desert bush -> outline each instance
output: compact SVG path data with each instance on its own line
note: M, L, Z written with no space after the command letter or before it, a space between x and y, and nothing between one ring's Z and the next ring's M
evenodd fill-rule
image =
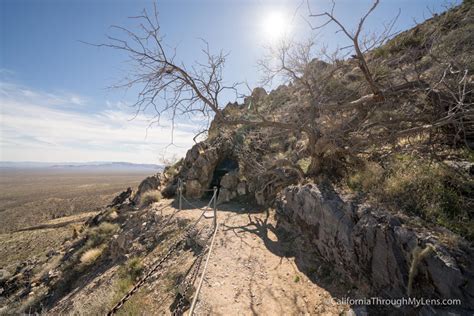
M389 56L390 54L390 50L387 45L383 45L373 50L373 56L376 58L385 58Z
M107 222L103 222L98 226L91 229L87 231L87 241L84 247L85 249L89 249L97 246L102 244L112 236L120 227L116 224L109 223Z
M140 258L138 257L137 257L129 259L123 266L121 266L118 272L120 278L123 279L129 279L133 281L137 280L141 275L143 271L144 268Z
M308 172L310 164L311 164L311 158L310 157L299 159L297 163L301 169L304 173L305 175Z
M123 297L132 287L144 271L144 267L139 257L135 257L128 260L119 268L118 273L118 277L115 282L114 295L110 304L111 306ZM141 301L142 299L138 293L134 297L125 304L121 311L122 314L127 315L137 315L143 313L143 309L141 305Z
M375 202L381 203L396 212L401 211L406 214L418 216L429 222L445 226L471 240L474 238L474 228L469 211L472 207L472 202L469 198L472 194L474 183L459 176L452 170L440 162L436 162L408 155L398 155L391 160L384 170L376 163L368 163L361 169L352 173L347 179L347 184L350 189L366 194L368 198Z
M406 212L426 218L435 218L441 215L445 215L451 218L460 213L459 198L453 189L445 185L448 175L447 170L438 163L432 162L428 162L405 155L399 155L391 164L389 173L386 179L384 187L386 198L394 202Z
M116 209L114 208L112 208L108 213L107 211L106 218L107 220L112 221L116 220L118 218L118 214Z
M391 54L395 54L401 52L406 49L413 48L421 48L425 41L422 32L409 31L409 32L396 37L393 39L386 45L388 50Z
M474 163L474 150L469 148L463 148L461 153L461 157L466 160L472 163Z
M142 206L146 206L156 202L159 202L162 198L161 192L157 190L152 190L144 193L141 197L141 204Z
M369 192L374 190L380 185L383 180L384 172L383 168L378 164L374 162L367 162L363 167L357 170L349 176L347 182L349 187L355 191Z
M164 284L165 282L165 287L166 291L178 293L178 287L180 283L184 280L185 274L186 273L179 271L175 270L171 270L167 275Z
M93 248L86 251L82 254L80 260L81 264L85 265L89 265L93 263L100 257L103 252L103 247L96 247L98 248Z
M165 168L163 172L164 172L167 178L172 178L178 174L181 168L183 161L183 159L181 159L174 164L173 164L166 167Z
M121 316L121 315L125 316L134 315L146 315L150 313L151 312L147 311L147 306L149 303L144 294L140 293L137 293L130 298L118 312L117 315Z

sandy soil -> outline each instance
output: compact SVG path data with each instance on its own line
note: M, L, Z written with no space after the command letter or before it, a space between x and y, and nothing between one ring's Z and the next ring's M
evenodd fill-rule
M223 206L228 211L219 211L218 220L220 227L200 294L196 312L200 315L309 315L339 315L349 310L348 306L338 306L333 303L329 292L310 281L306 275L300 272L296 266L293 258L283 256L286 252L288 245L278 242L277 238L272 232L274 222L269 214L261 213L249 214L247 209L238 204L230 204Z
M286 242L273 233L275 223L271 215L245 203L228 203L219 207L218 216L219 228L195 311L197 315L341 315L350 310L348 306L338 306L333 303L331 294L323 287L311 281L304 273L299 270L291 253L291 243ZM170 315L177 291L177 277L188 269L195 258L190 250L181 250L173 255L164 265L124 306L117 315ZM91 276L88 283L75 289L60 300L46 314L103 314L120 299L121 295L117 291L117 271L119 267L115 265ZM164 200L146 210L138 211L137 216L149 212L165 215L173 215L174 220L181 219L196 220L202 212L203 201L192 201L197 205L176 213L176 202ZM162 256L172 241L166 240L147 255L142 261L146 267ZM211 228L212 218L203 218L197 228ZM194 285L196 287L203 270L203 263ZM55 220L48 224L62 224ZM190 315L188 309L184 315Z

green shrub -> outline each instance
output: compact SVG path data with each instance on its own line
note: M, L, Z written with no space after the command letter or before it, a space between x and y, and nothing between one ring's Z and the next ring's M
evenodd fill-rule
M374 48L373 55L376 58L385 58L389 56L390 54L390 50L387 45L384 45L379 47L375 49Z
M144 268L140 257L136 257L130 259L118 269L118 277L115 282L115 293L110 304L112 306L119 300L131 289L142 274L144 270ZM130 300L126 302L122 309L119 311L118 315L140 315L144 313L144 298L141 293L136 293Z
M467 160L472 163L474 163L474 150L473 150L469 148L464 148L462 152L462 154L463 158Z
M108 222L103 222L98 226L88 230L87 233L87 242L83 249L90 249L98 246L102 244L118 231L119 227L117 224L113 224Z
M392 163L390 173L386 179L385 184L385 193L387 198L393 201L405 211L411 214L415 214L427 219L435 219L439 216L448 216L452 218L460 212L459 205L459 196L450 188L445 186L446 179L448 175L447 170L437 163L424 162L423 160L407 156L400 156Z
M152 190L144 193L141 197L141 201L140 201L142 206L146 206L156 202L159 202L162 198L161 192L157 190Z
M131 281L135 281L140 277L142 273L144 268L140 258L138 257L137 257L129 259L123 266L121 266L118 272L120 278L123 279L130 279Z
M177 161L173 164L170 163L169 165L164 168L163 172L166 176L168 178L172 178L176 176L180 171L182 167L184 160L182 157L181 159Z

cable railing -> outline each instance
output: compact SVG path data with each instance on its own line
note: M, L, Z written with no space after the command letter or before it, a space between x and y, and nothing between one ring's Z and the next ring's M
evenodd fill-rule
M203 191L213 192L213 194L211 198L206 207L204 207L204 210L201 216L204 216L205 212L211 209L211 205L212 203L213 217L213 225L214 229L216 229L217 223L217 198L218 188L214 185L213 189L205 190ZM179 205L179 211L181 211L182 210L183 202L184 201L191 206L197 209L203 208L195 204L186 199L183 194L184 188L184 183L179 177L178 182L178 187L177 189L179 197L178 203Z
M209 245L199 254L195 260L195 262L201 262L203 256L206 252L208 253L198 287L195 293L190 306L190 311L189 315L193 315L198 298L199 293L202 286L204 277L211 254L218 228L217 221L217 187L212 188L213 194L206 207L202 207L198 206L186 199L183 193L184 182L180 179L178 181L178 212L183 211L183 202L184 202L197 209L203 209L203 210L197 219L190 225L186 229L179 239L170 246L165 254L159 258L155 260L150 269L144 275L109 311L106 315L114 315L118 310L122 308L127 301L142 287L151 276L156 274L167 260L171 257L174 252L180 248L192 234L191 233L197 225L209 210L212 209L213 213L213 223L212 238ZM197 264L194 272L197 276L201 264ZM183 306L178 306L177 309L181 309L176 314L182 313ZM187 284L187 288L195 282L193 278L191 283ZM209 241L209 234L207 238L207 244Z

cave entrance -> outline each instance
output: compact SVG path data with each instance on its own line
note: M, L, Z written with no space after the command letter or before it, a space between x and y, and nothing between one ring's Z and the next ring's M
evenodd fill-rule
M212 180L210 184L209 189L213 189L215 185L219 190L220 188L220 183L223 176L228 173L235 170L238 170L238 162L234 159L230 158L226 158L219 163L214 170Z

